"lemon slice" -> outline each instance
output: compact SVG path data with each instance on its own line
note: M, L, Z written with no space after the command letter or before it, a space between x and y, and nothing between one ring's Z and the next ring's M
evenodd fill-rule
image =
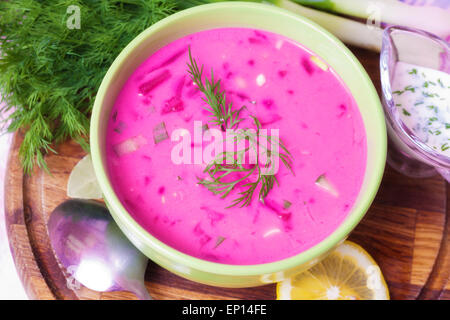
M370 255L362 248L358 245L350 241L346 241L322 261L310 269L292 278L277 284L277 299L282 300L389 300L389 293L388 288L379 267Z
M86 155L82 160L81 159L73 169L69 177L67 188L67 193L68 197L72 198L83 199L98 199L102 198L102 193L99 185L97 181L93 167L92 161L90 155Z

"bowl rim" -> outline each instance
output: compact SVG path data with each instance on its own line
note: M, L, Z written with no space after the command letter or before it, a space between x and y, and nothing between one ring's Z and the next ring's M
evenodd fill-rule
M311 29L325 37L334 44L335 48L342 51L358 71L359 76L368 90L367 94L375 106L376 113L372 119L385 123L383 110L377 93L369 76L358 60L344 44L333 35L317 24L306 18L283 9L265 4L241 2L223 2L203 5L183 10L165 18L146 29L130 42L113 62L103 80L97 93L92 113L90 133L92 159L95 172L111 214L119 226L130 239L132 242L137 241L170 260L187 267L212 274L238 276L258 276L275 273L291 269L307 263L314 264L320 257L345 240L348 235L362 219L368 210L377 192L383 176L387 149L387 138L386 131L379 133L380 150L374 163L374 169L376 173L359 201L360 210L353 210L337 228L329 236L310 248L294 256L268 263L252 265L235 265L212 262L191 256L167 245L146 231L125 209L118 198L109 181L106 168L103 167L99 141L99 125L101 121L101 111L104 98L116 72L120 69L122 63L139 45L142 41L165 27L177 22L177 20L188 15L209 11L218 11L232 7L255 10L255 14L273 14L295 20L299 23L305 24Z

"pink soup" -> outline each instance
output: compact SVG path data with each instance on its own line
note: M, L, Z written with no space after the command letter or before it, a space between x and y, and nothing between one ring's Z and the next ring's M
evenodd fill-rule
M109 120L106 142L108 171L113 188L124 206L139 224L151 234L166 244L184 253L205 260L226 264L249 265L273 262L299 254L317 244L331 234L344 220L351 210L359 193L365 172L367 149L365 129L356 103L348 89L333 70L302 45L280 35L258 30L238 28L224 28L199 32L177 40L159 50L136 69L119 93ZM261 202L258 189L248 205L229 207L245 187L239 185L225 198L216 195L198 181L207 176L204 171L207 164L176 164L171 156L174 146L180 143L171 139L174 130L183 128L194 136L194 121L200 121L209 128L219 128L213 122L204 100L205 96L193 82L188 72L189 48L198 64L204 66L204 76L209 78L213 69L215 79L220 79L228 103L233 103L233 108L245 107L242 117L256 116L264 129L279 129L279 136L291 155L293 174L282 162L276 175L277 182ZM209 142L190 143L193 159L196 148L205 148ZM245 182L252 182L253 176Z

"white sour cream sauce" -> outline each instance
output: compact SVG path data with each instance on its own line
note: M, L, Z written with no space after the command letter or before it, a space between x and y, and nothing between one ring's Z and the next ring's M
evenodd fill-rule
M450 157L450 75L444 72L407 63L399 62L396 67L392 88L394 101L404 123L420 140L438 152Z

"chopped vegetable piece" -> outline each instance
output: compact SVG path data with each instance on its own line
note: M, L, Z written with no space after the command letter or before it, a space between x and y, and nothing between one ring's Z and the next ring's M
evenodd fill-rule
M293 204L289 201L285 200L283 202L283 208L285 209L289 209L292 205Z
M178 51L174 54L164 61L159 65L155 67L150 70L151 72L168 66L173 63L178 59L184 54L186 53L187 49L188 48L184 48Z
M114 130L116 133L121 134L126 127L126 124L125 123L121 121Z
M155 126L153 130L153 136L155 144L159 144L159 143L168 139L169 137L167 132L166 127L164 122L161 122L161 123Z
M266 238L272 235L277 234L281 232L281 230L277 228L273 228L275 229L272 229L266 232L263 236L263 238Z
M209 130L209 128L208 124L206 124L202 126L202 133L203 133Z
M177 96L176 96L166 101L165 105L162 110L161 113L162 114L166 114L174 112L179 112L184 110L184 104L182 100Z
M140 147L148 143L144 136L139 135L132 138L126 140L114 146L114 151L118 157L137 151Z
M146 95L163 83L171 77L171 74L169 70L164 70L163 72L159 74L155 77L141 85L139 88L140 93L144 95Z
M219 236L216 241L215 247L213 248L216 248L220 246L226 239L225 237L221 236Z
M335 197L338 197L339 195L338 191L337 190L330 182L327 178L325 174L323 175L321 175L316 181L316 185L321 188L323 189Z

